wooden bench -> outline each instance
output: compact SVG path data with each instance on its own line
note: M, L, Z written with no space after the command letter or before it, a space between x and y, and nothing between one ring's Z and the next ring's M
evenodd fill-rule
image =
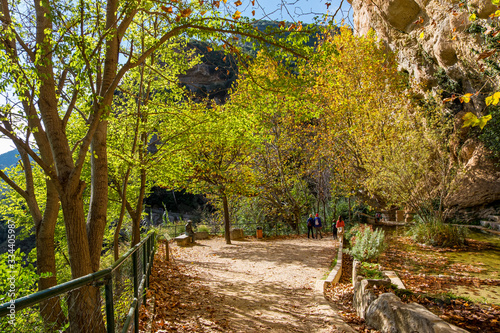
M182 247L187 246L189 246L192 242L192 241L191 237L186 234L182 234L174 238L174 239L177 243L177 245Z

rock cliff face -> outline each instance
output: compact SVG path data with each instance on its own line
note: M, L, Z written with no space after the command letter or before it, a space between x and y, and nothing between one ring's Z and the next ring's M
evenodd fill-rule
M197 65L190 69L184 74L179 76L179 81L193 93L193 97L201 100L207 98L212 99L217 103L222 105L228 97L228 93L232 86L236 80L238 71L236 61L233 56L224 54L224 52L214 50L207 44L199 42L200 43L189 43L188 48L194 49L197 54L201 55L201 62Z
M470 103L462 103L457 99L445 104L445 114L455 117L455 129L450 138L450 148L453 161L459 164L459 170L453 187L455 191L448 196L445 204L450 212L468 212L470 219L500 211L500 170L481 141L477 140L478 134L469 128L462 128L464 113L471 111L479 117L489 112L485 107L485 98L495 91L499 91L498 41L495 32L498 31L498 18L489 17L499 9L487 0L351 0L355 32L360 35L367 34L372 28L386 46L397 53L401 70L408 72L414 90L423 98L432 95L439 100L468 93L474 94Z

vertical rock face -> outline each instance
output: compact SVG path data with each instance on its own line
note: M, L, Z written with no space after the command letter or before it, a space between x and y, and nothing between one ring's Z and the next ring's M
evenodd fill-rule
M457 211L495 205L500 201L500 173L484 146L475 139L472 144L470 133L461 129L463 122L461 118L466 112L472 112L479 117L489 113L484 102L486 96L499 89L498 75L492 80L488 80L487 61L478 58L480 54L491 49L488 45L496 31L500 30L498 18L493 19L489 16L500 8L492 4L490 0L351 0L355 33L359 35L367 34L372 29L388 48L397 53L400 69L408 72L413 89L422 97L430 94L443 99L454 95L458 96L468 93L474 94L470 103L462 104L457 100L446 104L444 112L455 117L456 127L455 133L450 137L450 147L454 160L460 163L460 169L454 185L455 191L446 198L447 208ZM499 64L500 52L495 52L487 60Z
M417 15L420 11L419 5L413 0L379 0L374 2L380 11L386 19L388 23L392 25L395 28L401 30L405 30L408 25L415 19Z

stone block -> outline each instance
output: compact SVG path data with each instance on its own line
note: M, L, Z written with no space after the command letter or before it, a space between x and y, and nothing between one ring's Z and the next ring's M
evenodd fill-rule
M391 283L389 279L385 280L371 279L363 279L360 275L354 285L354 293L353 306L356 310L359 317L361 318L365 318L366 309L370 306L370 304L376 300L377 296L373 293L372 289L379 286L390 287Z
M387 277L390 279L391 283L392 284L397 286L399 290L400 289L406 289L406 288L401 280L394 271L383 271L382 273Z
M201 240L208 239L209 237L209 233L207 232L195 232L194 236L195 240Z
M404 303L395 295L391 293L386 293L379 296L376 300L371 303L366 312L365 317L367 324L384 333L409 333L418 332L441 333L466 333L467 331L446 322L435 315L419 304L413 303L408 304Z
M244 234L243 229L234 229L230 231L230 239L233 240L237 240L242 239L244 238Z
M500 231L500 224L499 222L485 221L480 221L481 226L485 227L486 228L491 228L489 229Z
M174 238L175 242L176 240L177 245L182 247L189 246L191 243L192 242L191 237L185 234L183 234Z

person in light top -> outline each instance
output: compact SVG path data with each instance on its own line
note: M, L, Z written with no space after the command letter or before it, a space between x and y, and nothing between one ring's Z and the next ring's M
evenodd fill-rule
M338 236L340 239L342 234L343 235L345 224L344 220L343 220L341 215L340 214L336 223L337 230Z

